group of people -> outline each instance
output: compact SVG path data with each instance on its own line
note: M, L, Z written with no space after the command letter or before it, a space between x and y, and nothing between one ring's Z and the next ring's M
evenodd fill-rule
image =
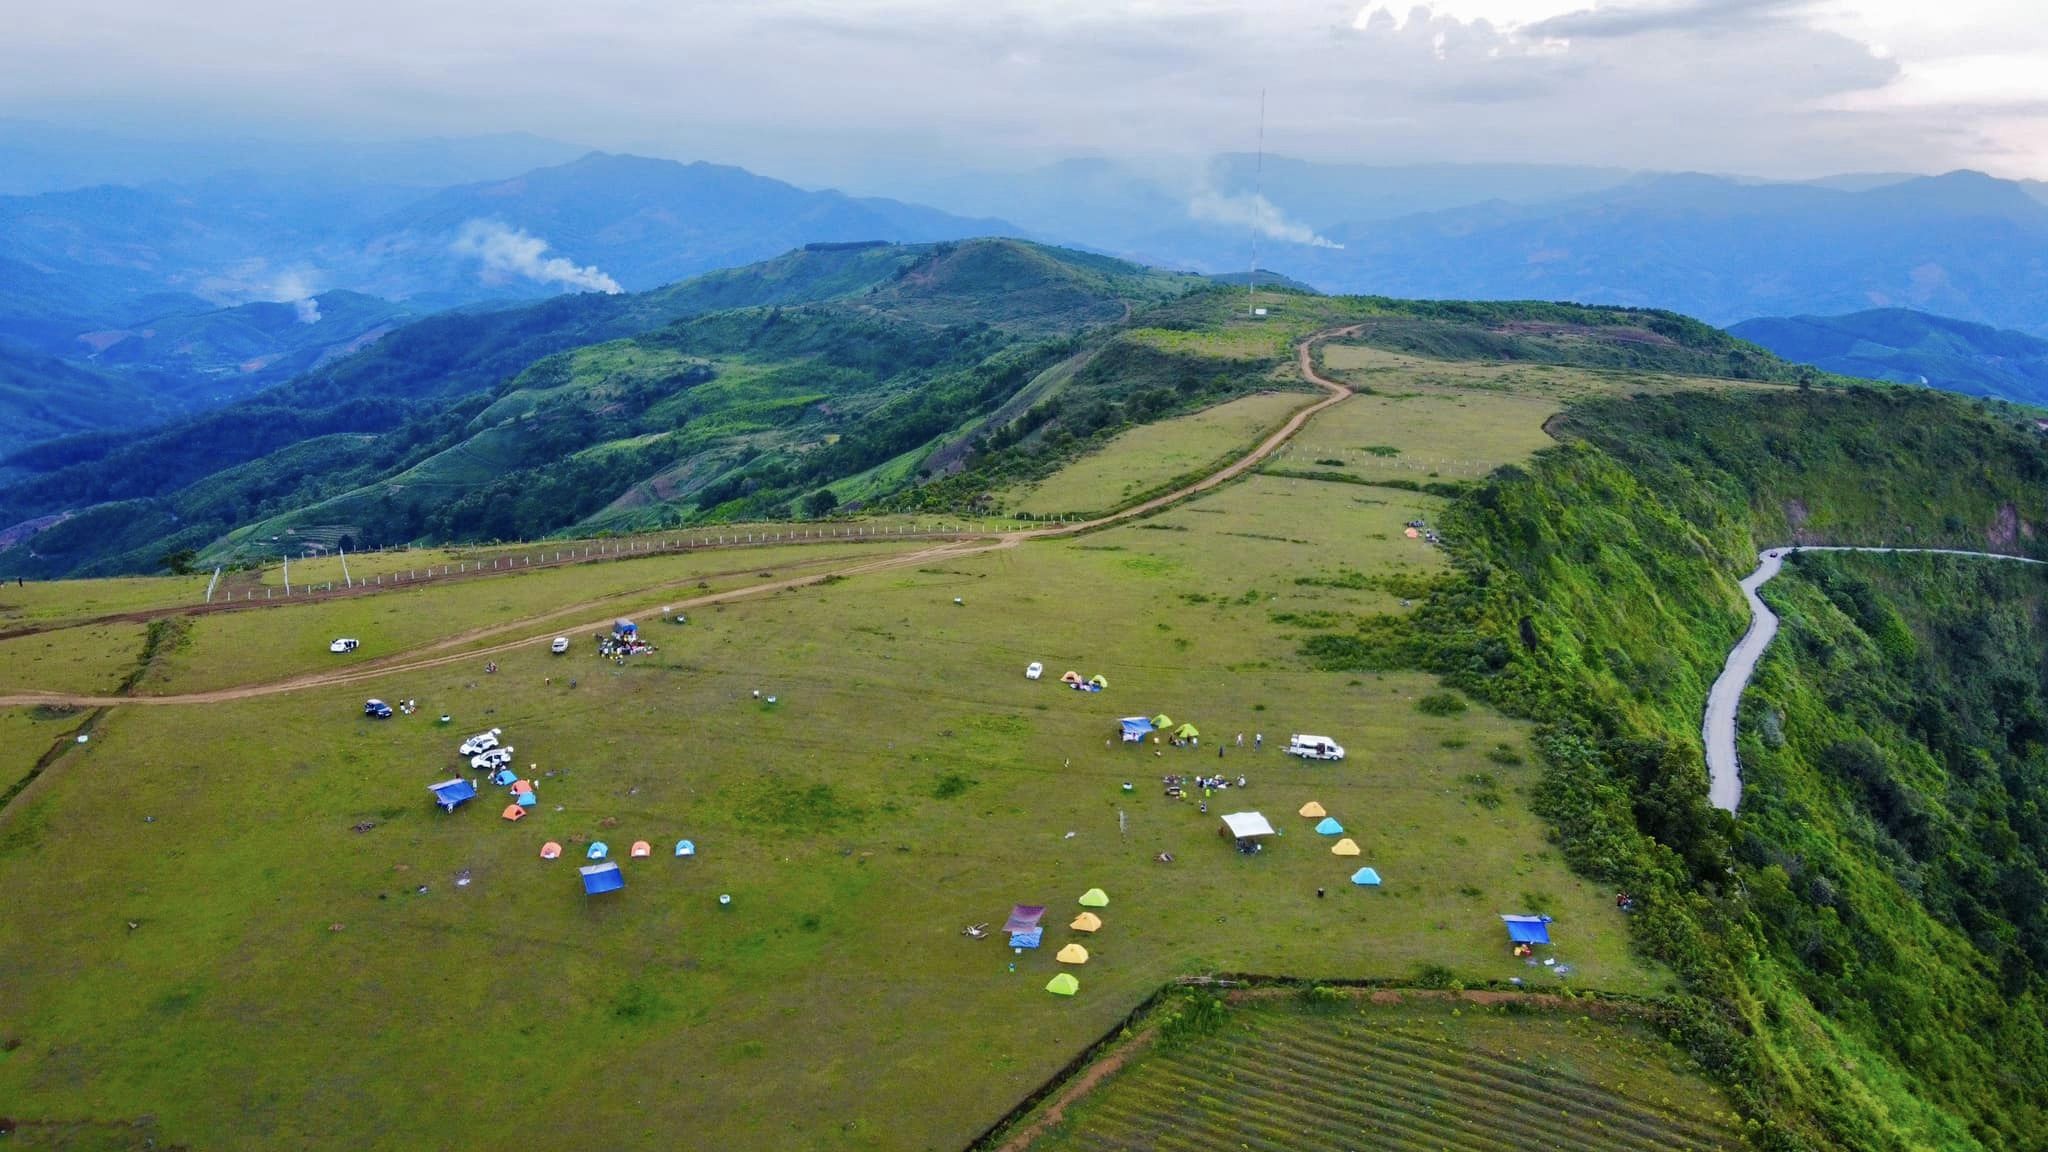
M611 636L600 636L599 641L599 652L601 657L610 659L616 664L623 665L627 656L655 652L655 646L634 639Z
M1241 774L1233 781L1225 776L1207 776L1197 775L1191 778L1176 774L1169 774L1161 777L1165 796L1170 799L1185 800L1191 788L1200 790L1203 797L1198 810L1203 814L1207 814L1207 799L1215 792L1226 791L1234 786L1241 789L1248 786L1248 779Z

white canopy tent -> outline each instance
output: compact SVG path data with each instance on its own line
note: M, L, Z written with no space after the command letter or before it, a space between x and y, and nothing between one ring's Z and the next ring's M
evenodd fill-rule
M1228 835L1240 840L1252 839L1257 837L1275 835L1275 829L1260 812L1240 812L1223 815L1222 820Z

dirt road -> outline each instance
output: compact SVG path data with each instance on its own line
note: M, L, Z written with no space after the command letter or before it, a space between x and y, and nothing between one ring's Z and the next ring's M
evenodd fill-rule
M1716 807L1732 813L1739 807L1742 786L1736 750L1736 725L1741 697L1760 659L1778 630L1778 618L1762 601L1757 591L1780 572L1785 557L1794 551L1896 553L1928 553L2039 564L2044 561L2002 554L1949 549L1834 546L1790 546L1763 551L1759 556L1759 567L1739 583L1752 612L1752 624L1728 656L1724 669L1711 688L1703 721L1702 737L1710 776L1710 802Z
M1311 351L1318 342L1357 332L1356 326L1317 333L1296 346L1297 364L1304 378L1327 392L1323 398L1299 411L1242 458L1190 485L1123 510L1089 521L1018 530L859 561L824 571L673 601L672 608L686 610L736 601L834 579L898 569L1008 549L1028 541L1075 535L1149 515L1237 478L1258 465L1295 434L1315 415L1352 395L1348 387L1315 373ZM28 691L0 696L0 707L63 705L78 707L178 705L218 703L350 684L481 659L548 641L554 635L605 627L614 616L609 612L585 622L555 625L547 630L479 648L463 647L494 635L528 629L561 613L463 633L408 652L338 670L310 673L272 682L197 693L144 697L88 696Z

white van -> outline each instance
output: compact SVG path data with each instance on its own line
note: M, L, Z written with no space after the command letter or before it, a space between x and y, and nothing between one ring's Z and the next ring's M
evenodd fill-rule
M551 652L558 655L568 652L570 645L569 638L557 636L551 643Z
M329 649L331 653L343 654L356 651L360 647L359 640L352 638L337 638L331 642Z
M1313 760L1340 761L1345 758L1345 749L1328 738L1315 735L1297 734L1291 736L1286 753Z

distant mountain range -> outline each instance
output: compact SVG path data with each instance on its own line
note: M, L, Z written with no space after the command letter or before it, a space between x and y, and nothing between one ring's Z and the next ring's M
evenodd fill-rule
M1952 391L2048 406L2048 339L1905 309L1879 309L1832 317L1816 316L1753 319L1734 325L1728 331L1786 359L1810 364L1838 374L1899 383L1917 383Z

